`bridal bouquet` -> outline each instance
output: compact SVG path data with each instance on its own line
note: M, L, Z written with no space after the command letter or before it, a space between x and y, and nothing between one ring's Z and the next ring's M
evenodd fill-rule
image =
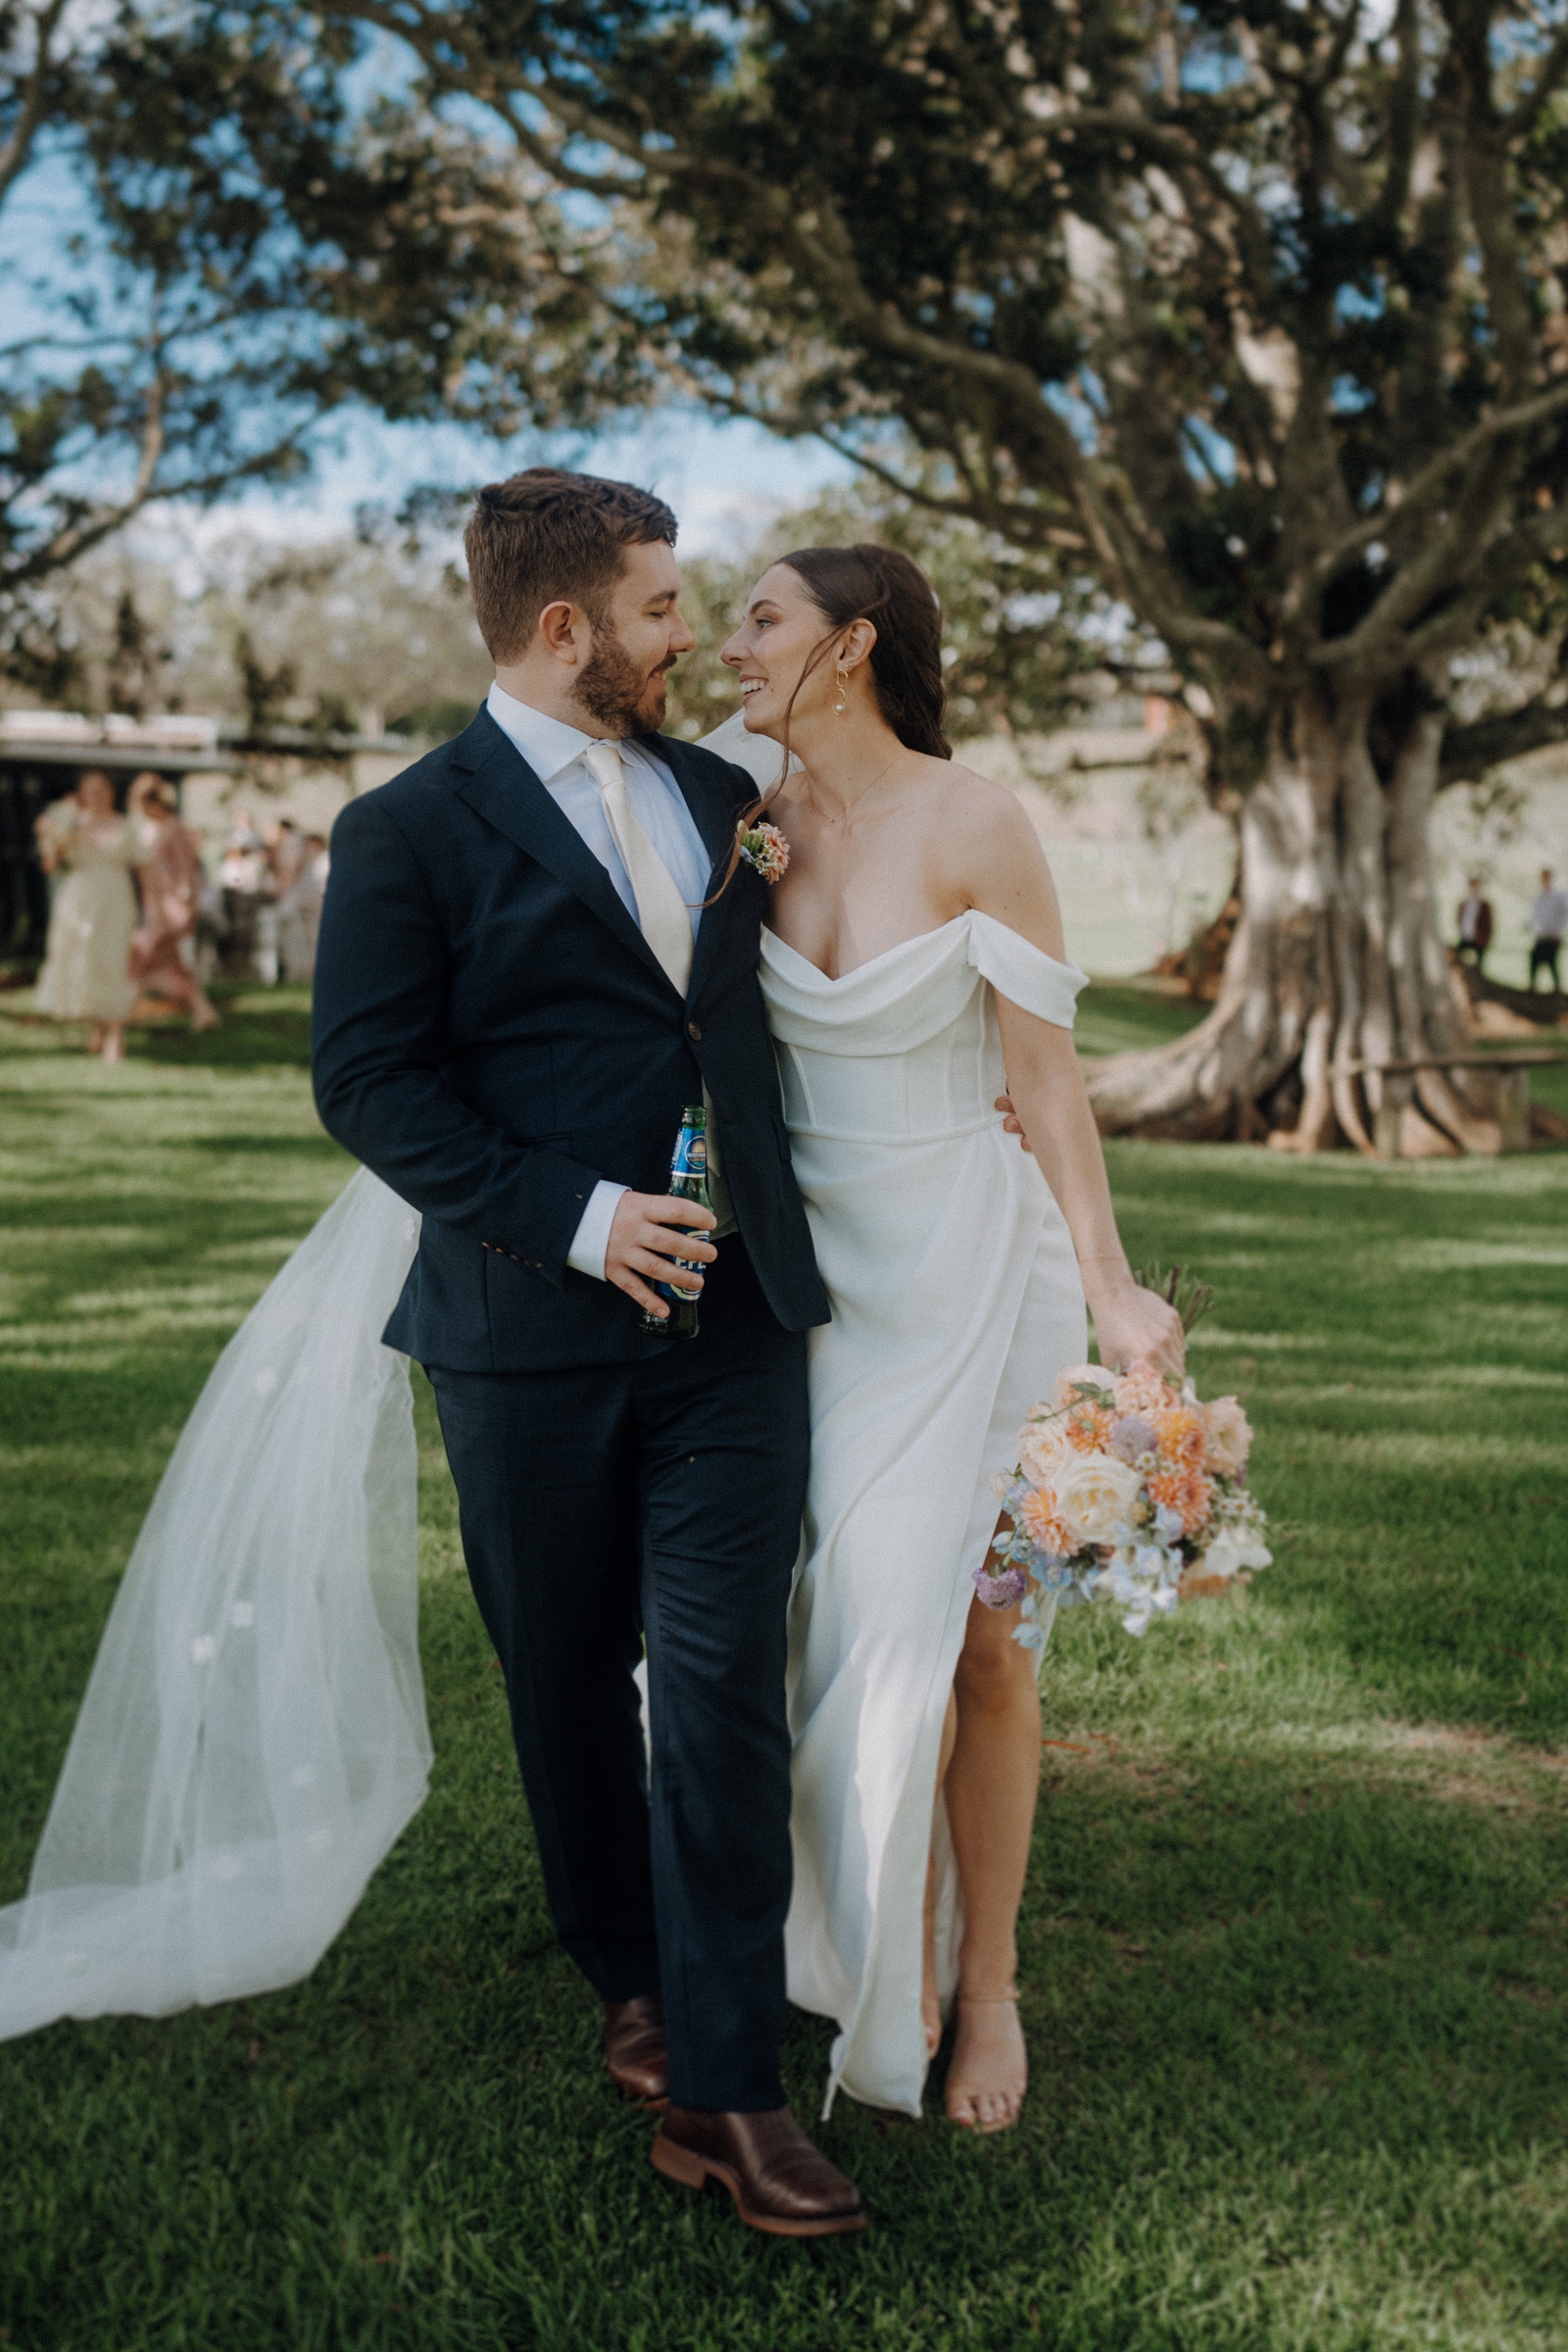
M1060 1374L1051 1400L1034 1406L1018 1439L1018 1463L992 1479L993 1490L1013 1524L973 1579L983 1602L998 1609L1021 1600L1023 1621L1014 1637L1027 1648L1043 1648L1045 1604L1054 1594L1064 1604L1102 1595L1119 1604L1126 1632L1142 1637L1153 1616L1173 1612L1179 1598L1220 1588L1241 1571L1269 1566L1264 1514L1245 1484L1252 1430L1235 1396L1201 1403L1190 1379L1181 1384L1141 1365L1123 1374L1086 1363Z

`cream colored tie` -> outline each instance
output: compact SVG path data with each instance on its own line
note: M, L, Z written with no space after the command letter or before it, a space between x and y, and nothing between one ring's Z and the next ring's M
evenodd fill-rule
M600 789L610 829L632 885L642 935L684 1001L693 957L693 943L690 914L677 884L631 808L619 750L612 740L600 739L590 743L582 757Z
M693 956L693 942L689 910L673 878L630 807L620 754L613 740L598 739L589 744L582 757L600 789L609 826L632 885L641 933L684 1002ZM711 1100L705 1085L704 1101L708 1113L708 1167L710 1194L718 1222L715 1239L735 1230L733 1214L719 1160L719 1148Z

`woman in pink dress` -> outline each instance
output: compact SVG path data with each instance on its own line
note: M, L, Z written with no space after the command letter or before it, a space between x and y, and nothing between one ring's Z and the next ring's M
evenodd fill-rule
M193 1031L218 1026L219 1016L182 951L193 936L204 877L195 838L177 817L173 791L159 775L148 773L136 777L129 794L129 808L138 827L142 920L132 942L130 975L147 994L168 998L188 1007Z

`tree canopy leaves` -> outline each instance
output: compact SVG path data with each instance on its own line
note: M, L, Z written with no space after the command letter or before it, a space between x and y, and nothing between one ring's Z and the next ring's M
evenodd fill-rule
M1064 544L1152 630L1247 738L1283 703L1308 697L1337 713L1446 693L1447 667L1529 592L1555 643L1568 526L1568 18L1561 0L761 0L754 7L532 5L532 0L330 0L329 22L397 37L427 108L479 105L496 142L559 192L554 265L622 339L628 376L646 393L674 382L723 412L824 437L934 502L1038 554ZM1530 725L1562 732L1550 688Z

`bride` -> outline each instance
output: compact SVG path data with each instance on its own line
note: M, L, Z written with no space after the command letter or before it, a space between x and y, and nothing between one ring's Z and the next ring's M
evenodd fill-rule
M1025 2090L1025 2055L1013 2005L1013 1934L1034 1811L1040 1730L1033 1662L972 1592L995 1523L988 1475L1009 1461L1024 1409L1084 1352L1086 1295L1104 1359L1181 1360L1177 1318L1130 1281L1069 1037L1080 974L1065 962L1052 881L1015 800L952 761L943 733L937 605L919 570L888 550L805 550L764 574L726 652L746 700L713 746L773 783L791 751L803 761L767 799L792 854L762 936L762 985L779 1059L792 1149L835 1319L812 1343L813 1471L791 1630L797 1890L787 1937L792 1996L838 2023L830 2089L917 2114L945 2005L957 1992L948 2112L982 2132L1013 2121ZM0 2038L66 2015L161 2014L282 1986L310 1973L424 1795L430 1758L416 1645L416 1463L407 1364L379 1341L417 1246L418 1217L363 1170L293 1256L222 1355L181 1438L120 1587L23 1902L0 1913ZM1005 1135L1003 1068L1033 1156Z
M839 2022L829 2087L919 2115L923 2079L956 1989L956 2032L944 2095L953 2122L989 2132L1016 2120L1028 2078L1014 1984L1014 1935L1035 1808L1041 1735L1035 1658L1012 1640L1020 1612L985 1608L972 1585L998 1524L989 1476L1011 1462L1027 1407L1086 1354L1086 1298L1103 1359L1182 1367L1180 1319L1133 1279L1116 1231L1102 1152L1071 1044L1074 1002L1085 976L1065 960L1057 901L1036 834L1015 795L954 762L944 731L939 612L932 589L909 558L879 545L797 551L764 573L721 658L738 673L745 730L799 759L764 806L791 852L762 929L761 983L781 1072L791 1149L834 1319L808 1335L811 1448L805 1561L791 1605L794 1896L786 1936L791 1998ZM1005 1084L1033 1157L1004 1135ZM747 763L776 779L781 760L771 748ZM732 723L715 747L744 760Z

